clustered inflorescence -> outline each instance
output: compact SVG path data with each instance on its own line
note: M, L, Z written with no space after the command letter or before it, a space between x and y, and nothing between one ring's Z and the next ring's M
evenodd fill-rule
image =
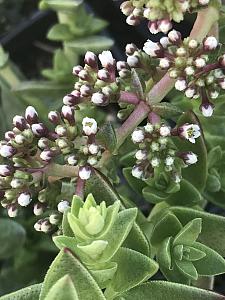
M185 96L190 99L201 99L200 109L205 117L210 117L213 113L214 104L211 102L218 97L221 91L225 89L225 76L222 70L225 66L225 55L218 55L218 49L220 46L216 38L212 36L209 36L204 39L202 43L198 43L195 39L188 38L183 41L179 32L175 30L169 32L167 37L162 37L159 43L155 43L149 40L144 44L144 51L153 58L159 58L159 68L168 72L170 77L176 80L175 87L178 91L184 92ZM210 60L213 54L213 61Z
M147 104L151 113L151 104L146 99L151 88L165 71L176 80L175 86L177 90L184 91L188 98L201 98L202 102L200 108L204 116L211 116L213 111L213 105L210 100L217 98L221 89L225 89L225 77L221 69L225 66L225 55L219 56L215 62L210 62L210 54L218 50L219 46L217 40L213 37L207 37L201 44L192 39L182 40L179 32L173 30L158 43L147 41L142 51L133 44L126 45L127 61L116 61L110 51L103 51L98 57L92 52L87 52L84 59L85 65L73 67L73 74L76 78L74 90L63 98L63 105L60 112L56 111L49 112L48 118L52 126L48 126L41 122L35 109L30 106L26 109L25 116L14 116L13 121L13 130L5 133L5 138L0 144L0 154L1 158L0 177L1 205L7 209L10 217L16 217L20 206L25 207L31 203L33 199L39 199L33 205L34 214L40 217L44 212L44 217L35 224L35 230L48 232L61 227L62 214L70 205L71 199L62 200L60 186L57 187L57 199L53 201L48 200L52 184L46 177L55 176L49 171L56 163L76 169L77 173L70 177L76 186L78 180L89 180L93 167L97 167L105 148L97 139L98 125L95 119L86 116L80 121L75 117L79 112L80 105L106 106L110 103L118 103L121 109L118 113L118 117L123 120L129 116L138 104L142 102ZM197 154L190 152L180 152L174 142L174 138L182 138L194 143L201 133L198 124L185 124L181 126L172 128L165 121L153 123L150 118L146 126L137 128L132 134L132 140L139 148L135 155L136 163L132 171L133 176L143 179L154 178L155 169L168 172L175 182L179 182L182 176L181 169L197 162ZM56 179L56 184L61 181Z
M192 12L196 9L205 7L209 4L210 0L165 0L161 1L153 0L130 0L128 1L124 1L121 5L121 10L123 14L127 16L126 20L128 24L133 26L139 24L142 19L147 19L149 22L148 26L151 33L156 34L160 32L167 33L172 27L172 21L178 22L178 23L184 19L184 14L187 12Z
M154 125L148 122L144 127L137 128L132 134L132 140L139 148L135 155L136 163L132 170L132 175L137 178L146 179L150 177L154 177L154 172L156 168L162 171L165 171L170 173L175 182L179 183L181 179L181 168L197 163L197 155L191 151L187 152L179 152L172 140L173 137L178 137L189 141L194 144L196 140L201 134L199 126L195 124L185 124L179 127L171 129L171 127L162 123L158 123Z

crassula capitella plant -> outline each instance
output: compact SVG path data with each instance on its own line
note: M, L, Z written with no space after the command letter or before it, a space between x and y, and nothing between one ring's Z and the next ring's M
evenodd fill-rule
M34 229L42 234L47 233L60 251L50 267L43 282L2 297L1 299L77 299L81 300L126 299L182 299L219 300L225 297L208 290L213 289L214 276L225 273L225 217L207 212L207 202L210 201L224 207L223 199L217 200L223 191L224 163L217 160L224 157L224 145L220 139L213 140L211 135L217 115L223 115L223 111L218 112L223 103L223 91L225 87L225 54L219 35L219 22L222 23L222 4L218 0L204 1L139 1L124 1L121 7L129 24L136 25L143 18L149 19L150 32L167 34L155 42L147 40L142 49L131 43L126 46L127 61L116 61L110 50L98 54L88 51L85 56L83 65L74 66L71 74L75 79L74 87L62 100L62 107L57 111L48 112L49 122L43 122L34 107L28 106L24 115L16 115L12 121L12 130L6 132L0 146L1 163L0 170L1 203L11 217L22 216L24 211L31 207L35 216ZM184 38L179 32L172 28L172 21L180 22L188 12L197 12L197 16L189 37ZM138 206L138 199L151 203L142 211ZM109 112L112 107L119 108L117 114Z

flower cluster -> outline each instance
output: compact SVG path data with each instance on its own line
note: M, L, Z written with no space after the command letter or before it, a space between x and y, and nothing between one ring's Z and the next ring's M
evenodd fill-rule
M10 217L17 217L19 207L27 207L32 201L34 215L39 216L49 211L49 216L39 220L34 226L37 231L49 232L56 229L56 226L60 225L62 218L62 214L69 206L69 200L61 200L60 196L61 192L61 184L53 186L44 178L53 164L63 159L66 165L75 166L79 169L78 176L83 180L87 180L91 174L91 166L96 165L101 154L104 148L96 143L96 134L98 130L96 119L85 117L82 121L82 125L75 121L75 109L65 105L61 108L61 112L53 111L49 112L48 116L49 120L54 126L49 129L46 125L41 122L35 109L29 105L25 112L25 116L16 115L13 119L13 129L5 133L5 139L0 142L0 187L1 205L6 208Z
M219 46L218 42L215 37L209 36L204 39L202 43L198 43L196 40L188 38L182 41L181 34L177 31L173 30L169 32L168 37L163 37L158 44L148 40L144 46L144 50L148 55L159 59L159 67L163 70L168 70L170 77L176 79L175 88L180 91L184 92L186 97L192 99L196 99L200 98L201 100L200 110L205 117L210 117L213 113L213 109L214 105L211 102L212 99L216 99L219 95L221 89L225 90L225 76L222 71L225 65L225 55L217 57L215 62L210 62L210 55L212 54L217 55L217 50Z
M143 128L137 128L132 134L132 140L139 148L135 155L136 163L132 170L132 175L137 178L140 178L144 180L154 176L154 170L160 168L161 171L170 172L175 182L179 182L181 178L180 168L197 163L197 155L192 152L179 152L172 140L172 137L178 137L189 141L195 144L195 140L201 135L199 126L195 124L185 124L179 127L173 129L169 126L163 123L154 125L148 122Z
M159 32L167 33L172 27L172 21L179 22L183 20L185 12L192 12L194 9L204 7L209 4L210 0L165 0L161 1L147 0L131 0L125 1L121 4L121 10L127 17L126 21L130 25L138 25L143 18L149 20L148 26L151 33L156 34Z
M118 87L116 81L116 63L110 51L103 51L99 56L101 66L99 69L98 63L98 59L96 55L92 52L88 51L85 56L84 63L85 61L85 66L83 67L79 65L73 68L73 73L79 80L75 83L74 90L63 98L63 104L73 107L82 102L90 101L94 104L103 106L108 104L110 99L117 97Z

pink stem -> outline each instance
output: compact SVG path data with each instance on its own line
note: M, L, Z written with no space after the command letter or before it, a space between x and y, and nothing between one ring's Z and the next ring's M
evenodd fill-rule
M120 97L119 102L123 102L125 103L137 105L140 101L140 100L135 93L122 91L120 93Z
M82 199L84 198L84 194L85 180L81 179L78 175L76 187L76 190L75 194L78 196Z

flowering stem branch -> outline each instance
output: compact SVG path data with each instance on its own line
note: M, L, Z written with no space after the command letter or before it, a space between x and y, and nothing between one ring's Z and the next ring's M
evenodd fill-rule
M148 115L150 111L150 109L148 105L145 102L141 101L134 110L128 118L122 125L121 127L117 129L116 133L117 137L117 149L122 145L125 140L132 132Z
M214 7L209 7L205 9L204 9L199 12L190 35L190 37L200 42L204 39L211 29L212 27L219 18L219 10ZM175 82L175 80L169 77L169 74L166 74L150 91L147 98L147 103L151 105L157 103L161 102L163 99L169 92L174 86Z
M75 194L78 196L83 199L84 195L85 180L81 179L78 175L76 187L76 191Z

